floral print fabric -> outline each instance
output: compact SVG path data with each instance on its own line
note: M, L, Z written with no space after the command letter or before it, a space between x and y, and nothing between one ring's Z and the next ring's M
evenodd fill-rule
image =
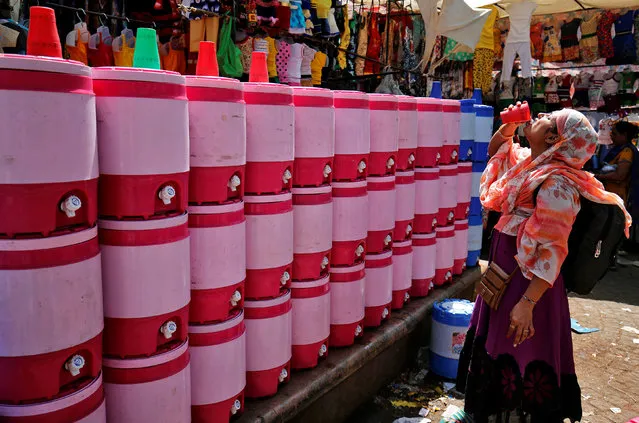
M566 109L555 113L559 136L559 140L533 161L530 149L524 148L509 141L502 145L495 156L491 158L481 178L480 196L483 207L503 213L495 229L509 235L517 235L517 260L524 276L528 279L537 276L552 285L558 276L567 253L567 240L580 205L579 196L598 203L618 205L626 214L626 233L627 237L631 222L630 216L625 210L622 199L616 195L605 191L602 184L591 174L581 170L583 166L594 154L597 144L597 135L585 116L577 111ZM535 202L532 195L540 187Z
M600 57L606 58L610 58L614 57L614 48L611 30L612 26L618 17L614 13L608 10L603 13L599 21L597 28L597 35Z

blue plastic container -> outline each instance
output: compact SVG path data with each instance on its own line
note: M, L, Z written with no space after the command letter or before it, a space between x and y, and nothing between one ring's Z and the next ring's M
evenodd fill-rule
M460 101L461 110L460 127L460 134L461 138L460 142L459 157L459 161L468 161L472 160L475 135L476 114L475 116L474 108L475 100L471 99L465 99Z
M469 268L473 268L479 265L479 259L481 255L481 250L477 250L475 251L468 251L468 254L466 262L466 267Z
M474 139L475 143L473 151L473 161L481 162L482 161L487 161L488 157L488 145L493 134L493 123L494 119L493 114L493 107L479 104L474 105L475 117L475 134Z
M469 223L468 236L468 246L467 267L475 267L478 263L479 258L481 253L483 236L483 217L480 215L471 215L468 219Z
M475 304L467 300L455 299L445 299L434 304L432 315L432 324L430 344L430 368L433 373L448 379L455 379L457 375L457 370L459 362L459 356L464 344L474 305Z

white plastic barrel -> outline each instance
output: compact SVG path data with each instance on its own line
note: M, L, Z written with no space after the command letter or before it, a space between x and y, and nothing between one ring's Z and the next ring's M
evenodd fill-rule
M440 164L446 164L457 163L459 158L460 136L460 130L461 110L459 100L444 99L443 101L443 115L444 139L442 148Z
M296 369L306 369L316 367L320 359L325 359L328 355L329 339L331 319L331 313L330 309L331 299L329 275L315 281L295 282L291 286L292 318L292 351L291 368Z
M412 264L413 258L412 239L400 242L395 242L393 246L393 274L392 309L394 310L403 308L404 304L410 299L410 291L412 284Z
M415 165L417 151L418 135L418 122L417 101L416 97L402 95L398 96L399 118L399 128L398 151L396 169L399 171L413 169Z
M417 107L418 113L418 137L417 154L415 167L435 167L439 164L441 157L441 152L444 140L443 104L441 99L421 97L417 99L418 103Z
M366 306L364 323L365 327L377 327L390 318L393 286L393 262L392 251L388 251L383 253L366 256L366 277L365 292Z
M351 266L364 261L366 250L366 240L368 233L369 198L367 192L367 184L366 180L351 182L332 182L333 216L331 266Z
M366 178L370 151L370 125L365 124L370 121L370 115L368 95L357 91L334 91L335 121L335 151L333 175L333 180L342 182L349 181L362 180Z
M398 101L397 96L390 94L369 94L370 122L370 152L368 170L368 176L382 176L395 174L397 161L399 130L399 122Z
M331 296L331 323L329 343L331 347L342 347L352 345L356 338L360 338L363 334L365 310L365 265L363 262L350 267L332 267L330 276Z
M433 282L435 286L440 286L446 283L452 282L454 259L454 251L455 241L454 236L455 228L453 224L449 226L439 227L436 230L436 248L435 277Z
M367 248L367 254L376 254L391 250L395 223L396 192L395 185L395 176L372 177L368 177L367 181L368 185L368 225Z
M410 239L413 232L413 224L415 216L416 190L415 192L415 171L397 171L396 176L396 197L395 220L395 225L393 237L394 241L398 242Z
M411 297L423 297L427 296L434 286L433 282L436 272L436 256L437 252L436 241L436 232L426 234L414 234L412 241L413 254L412 273Z
M413 228L414 233L424 234L433 232L438 223L438 219L440 199L440 169L436 167L432 168L415 168L415 216Z

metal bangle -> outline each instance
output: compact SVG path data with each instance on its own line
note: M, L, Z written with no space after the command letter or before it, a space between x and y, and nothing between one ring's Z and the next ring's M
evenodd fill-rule
M531 299L524 294L523 296L522 294L522 299L526 300L527 301L533 305L534 307L537 303L537 302Z

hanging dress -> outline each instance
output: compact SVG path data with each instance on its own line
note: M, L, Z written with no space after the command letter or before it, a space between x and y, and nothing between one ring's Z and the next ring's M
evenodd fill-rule
M276 43L278 52L277 51L276 62L277 70L280 83L284 84L288 84L288 61L290 54L290 44L282 40L278 40Z
M575 79L574 85L575 89L572 101L572 106L575 108L589 108L589 102L588 91L592 81L593 75L587 72L581 72Z
M594 14L590 19L584 19L581 23L581 38L579 42L579 48L581 51L581 58L584 63L591 63L595 61L599 58L599 49L597 37L597 29L599 22L598 14Z
M543 59L543 49L544 45L543 36L543 22L538 22L538 23L531 25L530 34L531 42L532 56L534 59L541 60Z
M75 32L76 32L76 37L75 46L68 44L65 45L70 60L78 61L88 66L88 43L81 40L81 32L78 28Z
M611 58L615 55L611 29L618 16L609 10L605 10L602 14L597 27L597 35L600 57L605 58Z
M613 71L604 76L604 81L602 87L602 91L605 104L605 111L608 113L614 113L618 111L621 105L620 98L618 92L619 84L621 80L621 74Z
M119 37L114 38L114 44L116 44L116 39L120 37L121 43L120 50L113 49L113 54L114 58L115 66L126 67L132 67L133 63L134 47L129 47L129 41L124 33ZM135 38L133 38L132 43L134 46Z
M563 73L558 79L559 86L558 87L558 95L560 100L560 104L562 108L568 108L572 107L572 102L570 94L571 88L573 81L573 76L567 73Z
M580 56L579 41L577 35L582 20L577 18L574 19L561 25L561 42L563 61L566 62L579 60Z
M595 71L592 81L591 85L588 92L590 109L598 110L606 105L603 98L603 91L602 89L604 81L604 75L603 71Z
M380 55L382 42L381 35L379 32L379 14L373 12L369 25L369 31L368 46L366 52L366 57L375 60L380 60ZM379 73L380 64L367 59L364 69L364 74L374 74Z
M95 37L96 43L95 48L93 48L90 42L87 52L90 66L95 67L114 66L114 57L112 47L111 45L106 43L101 32L98 32L91 37Z
M369 14L365 12L360 15L357 48L357 54L358 56L355 60L355 73L357 76L361 76L364 74L364 70L366 62L364 58L367 54L368 44L368 24L369 20L368 18Z
M544 46L543 53L543 62L556 62L561 61L563 57L559 37L559 31L560 33L559 25L553 16L550 21L544 24L543 31Z
M545 95L546 103L549 104L555 105L559 104L560 100L558 93L558 84L557 80L561 78L560 76L551 76L548 81L545 87Z
M634 22L634 17L635 11L631 10L623 15L619 16L615 23L615 36L613 40L614 55L610 62L613 64L619 64L634 63L637 57L636 46L634 37L632 33Z

